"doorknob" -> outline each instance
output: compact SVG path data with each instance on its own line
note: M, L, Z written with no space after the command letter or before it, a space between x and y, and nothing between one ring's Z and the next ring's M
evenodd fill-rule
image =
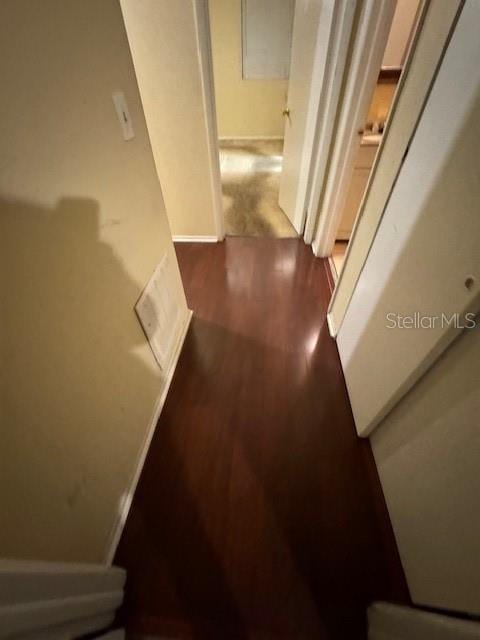
M285 116L290 117L290 110L287 106L287 108L283 109L282 114Z

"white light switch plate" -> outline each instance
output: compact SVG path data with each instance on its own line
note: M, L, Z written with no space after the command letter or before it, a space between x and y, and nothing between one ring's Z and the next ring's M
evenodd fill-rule
M129 140L133 138L135 134L134 133L131 117L128 108L124 93L119 91L112 93L112 97L121 127L124 140Z

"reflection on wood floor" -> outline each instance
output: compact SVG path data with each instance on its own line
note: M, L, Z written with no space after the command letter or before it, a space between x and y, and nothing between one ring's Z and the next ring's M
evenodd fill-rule
M408 602L407 589L368 439L357 438L336 345L328 331L325 315L331 295L324 260L316 258L302 239L228 238L222 243L179 243L176 248L189 307L195 312L162 413L155 431L114 563L127 568L128 580L123 622L129 631L166 638L206 640L366 640L366 609L373 600Z
M279 183L282 167L283 140L226 140L220 142L220 164L222 180L223 203L225 218L226 234L234 236L248 236L286 238L297 237L295 230L278 204Z

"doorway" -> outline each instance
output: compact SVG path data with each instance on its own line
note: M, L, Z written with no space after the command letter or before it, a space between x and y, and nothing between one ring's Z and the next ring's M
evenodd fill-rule
M218 142L225 235L285 238L295 238L302 234L303 226L295 220L295 201L301 155L298 151L301 145L306 116L301 109L288 109L291 103L305 104L308 100L309 82L301 82L305 95L299 96L295 85L291 87L292 69L295 77L300 81L311 72L312 52L315 46L316 30L320 14L317 3L288 0L209 0L209 15L218 135ZM283 147L285 132L289 137L288 148ZM299 7L302 15L298 19Z
M421 0L398 0L387 40L377 81L370 99L368 110L364 124L358 131L359 140L354 141L356 146L353 167L346 189L346 195L339 215L334 244L329 260L334 279L338 280L343 268L353 230L378 152L391 110L393 101L404 66L408 51L415 32L422 4Z
M245 140L231 139L219 141L219 149L223 211L225 219L225 231L227 236L244 236L285 238L298 237L295 229L279 205L279 189L283 158L283 139L257 139Z

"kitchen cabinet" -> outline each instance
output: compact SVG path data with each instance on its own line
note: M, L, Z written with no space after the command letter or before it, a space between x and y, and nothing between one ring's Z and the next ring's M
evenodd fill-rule
M357 214L369 177L378 148L380 136L370 136L366 135L363 139L356 156L355 165L351 181L342 215L341 222L337 234L337 240L349 240Z

